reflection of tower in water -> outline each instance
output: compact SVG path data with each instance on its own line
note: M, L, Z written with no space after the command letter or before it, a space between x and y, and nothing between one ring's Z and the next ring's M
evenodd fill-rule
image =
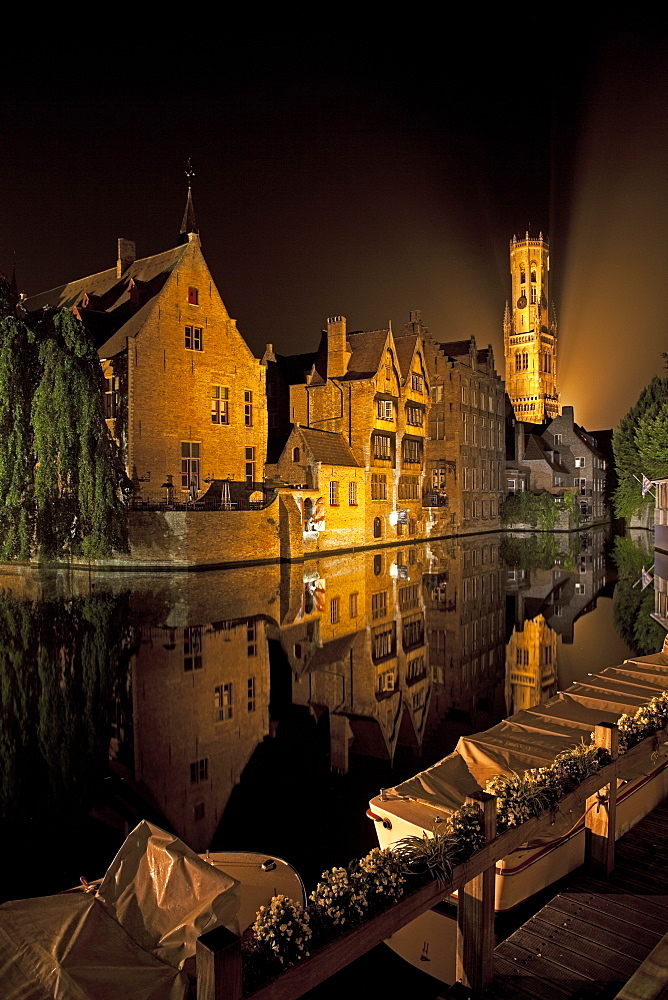
M538 615L536 618L524 621L521 630L514 629L506 649L506 681L505 685L506 707L509 715L546 701L557 692L557 635L547 624L542 615Z

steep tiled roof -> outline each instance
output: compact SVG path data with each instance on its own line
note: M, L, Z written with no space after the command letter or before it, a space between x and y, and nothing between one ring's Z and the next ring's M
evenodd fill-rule
M352 352L345 379L349 380L363 378L370 378L376 375L382 362L383 353L388 337L389 330L380 330L376 331L348 333L347 340Z
M125 347L125 338L136 336L144 322L155 298L188 249L188 244L136 261L125 270L121 278L117 277L116 267L68 283L30 297L22 305L30 312L46 308L76 308L95 340L101 357L111 357ZM131 300L132 281L136 290L136 303Z
M530 461L543 460L556 472L563 474L568 474L568 469L562 464L553 460L551 456L551 450L543 439L539 435L533 434L528 434L524 457L524 461Z
M332 465L358 467L360 465L342 434L318 429L300 427L299 432L314 460L326 465Z
M399 335L394 338L399 366L404 382L410 371L415 349L419 339L417 335L413 333Z

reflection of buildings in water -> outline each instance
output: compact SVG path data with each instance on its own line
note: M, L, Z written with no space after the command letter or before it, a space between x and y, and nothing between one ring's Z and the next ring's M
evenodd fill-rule
M506 674L505 693L507 714L512 714L546 701L557 693L557 635L547 624L541 614L534 619L523 621L521 630L514 630L506 649Z
M501 704L497 705L504 662L504 608L503 571L499 559L499 536L479 535L465 538L430 542L431 572L425 575L424 582L430 666L434 687L432 698L430 729L436 728L447 714L454 712L475 723L479 710L494 715L500 714Z
M430 690L421 583L422 573L417 546L320 559L316 566L305 565L301 600L290 600L291 615L283 619L278 636L293 673L293 703L307 706L318 719L327 711L329 718L331 769L347 772L349 750L369 756L392 760L398 743L420 749ZM316 580L320 602L310 598ZM293 588L299 588L299 580L293 580Z
M199 852L208 848L230 795L256 746L268 732L269 666L265 621L259 618L179 628L144 628L133 664L133 688L135 744L135 781L146 787L162 813L184 841Z
M541 614L546 622L561 638L562 643L573 643L575 620L596 608L596 596L605 588L606 578L604 547L609 532L603 528L575 535L564 535L563 549L551 566L526 569L509 566L506 572L506 590L514 605L515 628L520 628L522 622ZM579 547L579 551L573 556L572 550Z
M655 608L652 616L664 629L668 630L668 554L656 548L654 555L654 560L653 577Z

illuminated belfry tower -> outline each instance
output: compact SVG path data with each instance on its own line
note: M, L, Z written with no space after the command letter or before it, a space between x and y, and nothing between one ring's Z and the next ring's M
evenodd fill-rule
M506 303L504 319L504 339L506 391L513 405L517 419L533 423L543 423L559 414L559 397L557 375L557 323L553 305L549 301L549 241L540 233L537 239L531 238L527 232L523 240L514 236L510 242L510 266L512 286L511 304Z

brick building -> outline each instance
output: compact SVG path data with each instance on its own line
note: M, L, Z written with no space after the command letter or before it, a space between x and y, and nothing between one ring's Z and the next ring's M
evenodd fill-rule
M495 369L492 347L478 350L474 336L468 340L440 343L433 339L422 324L420 313L415 310L407 327L421 331L424 340L431 390L428 437L426 443L426 502L429 506L430 534L489 531L499 527L499 508L504 495L505 444L504 437L504 386Z
M368 544L424 534L422 499L424 483L424 451L429 399L429 386L421 335L407 332L395 338L390 330L347 333L345 316L329 318L317 352L287 358L275 355L270 345L264 358L268 371L270 425L270 456L285 463L284 445L294 426L336 433L348 445L364 475L365 504L360 504L356 515Z
M203 257L189 189L179 243L168 251L137 261L134 242L120 238L116 266L31 297L24 304L29 311L50 307L71 309L85 324L95 341L103 368L105 408L109 429L122 446L128 473L139 495L160 495L162 485L171 484L176 499L202 493L206 480L227 478L243 482L261 481L266 455L267 415L264 366L252 354L227 311Z

